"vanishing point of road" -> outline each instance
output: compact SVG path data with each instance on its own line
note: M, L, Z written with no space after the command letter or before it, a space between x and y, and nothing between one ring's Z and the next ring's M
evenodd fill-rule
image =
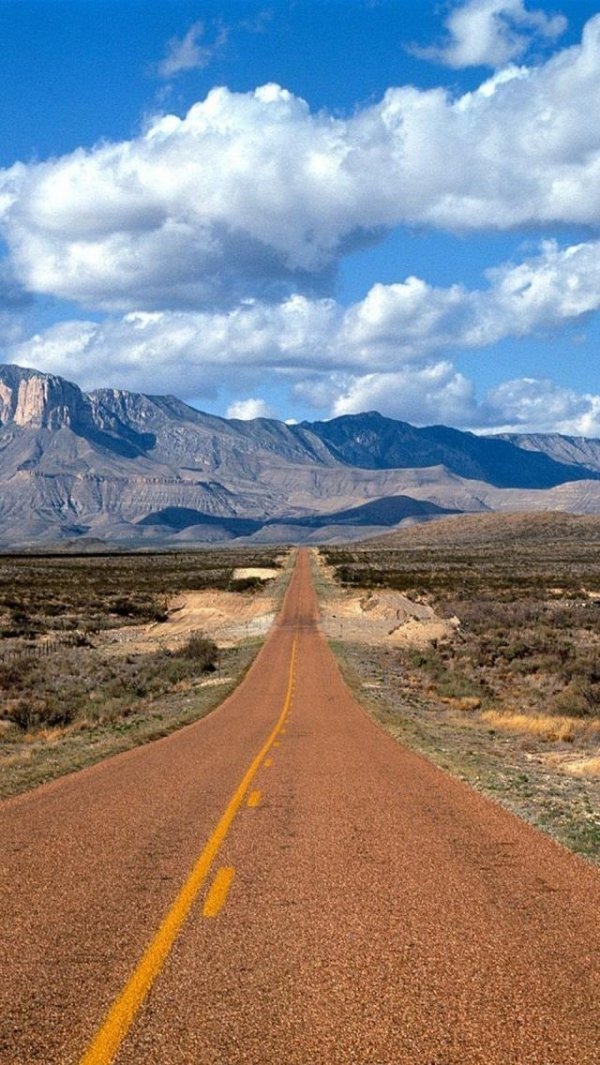
M0 805L0 1062L4 1065L335 1065L595 1065L600 1061L600 883L599 872L391 739L370 720L346 687L319 628L308 558L301 550L279 619L243 683L213 714L169 737L112 758Z

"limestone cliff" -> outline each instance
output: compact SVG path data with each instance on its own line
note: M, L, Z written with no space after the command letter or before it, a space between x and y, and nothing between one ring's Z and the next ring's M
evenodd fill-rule
M80 423L90 422L90 403L77 386L59 377L13 366L0 367L0 424L5 425L13 424L20 427L34 429L45 428L56 430L64 426L72 427Z

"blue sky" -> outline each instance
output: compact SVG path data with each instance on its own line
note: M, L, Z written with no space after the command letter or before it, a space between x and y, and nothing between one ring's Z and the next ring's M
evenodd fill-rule
M600 436L600 382L596 356L600 334L600 4L494 0L414 4L391 0L295 0L259 3L0 0L2 85L0 115L0 358L64 375L87 388L105 386L178 395L202 409L244 417L321 418L370 408L420 424L442 422L479 431L553 431Z

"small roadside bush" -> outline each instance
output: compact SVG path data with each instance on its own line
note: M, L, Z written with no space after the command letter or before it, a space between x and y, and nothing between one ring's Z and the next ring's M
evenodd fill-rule
M55 697L31 696L19 699L8 707L4 716L26 732L36 728L66 726L72 722L75 716L74 711L68 702L61 701Z
M242 577L231 580L229 587L230 590L238 593L249 592L253 592L262 589L265 584L264 580L262 578L255 576L250 576L248 577Z
M177 655L184 658L194 660L198 668L202 671L210 671L215 670L218 653L218 649L214 641L198 631L192 634L181 648L177 650Z

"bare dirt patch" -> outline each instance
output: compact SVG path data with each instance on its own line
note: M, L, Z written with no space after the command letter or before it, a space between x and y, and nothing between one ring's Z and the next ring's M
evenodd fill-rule
M104 642L118 653L147 652L160 648L175 650L192 632L201 631L213 639L222 647L234 646L244 639L266 635L276 615L279 599L278 588L272 591L255 593L217 591L183 592L167 602L166 620L120 630L115 633L106 634Z
M234 569L233 576L234 581L255 578L262 581L266 581L271 580L277 577L280 572L276 569L261 567L244 567Z
M437 615L432 606L412 599L402 593L386 589L356 591L344 589L333 581L333 571L321 561L318 565L324 581L328 586L328 594L321 599L321 627L328 637L361 644L415 647L420 648L444 638L451 638L459 624L458 618L445 619Z

